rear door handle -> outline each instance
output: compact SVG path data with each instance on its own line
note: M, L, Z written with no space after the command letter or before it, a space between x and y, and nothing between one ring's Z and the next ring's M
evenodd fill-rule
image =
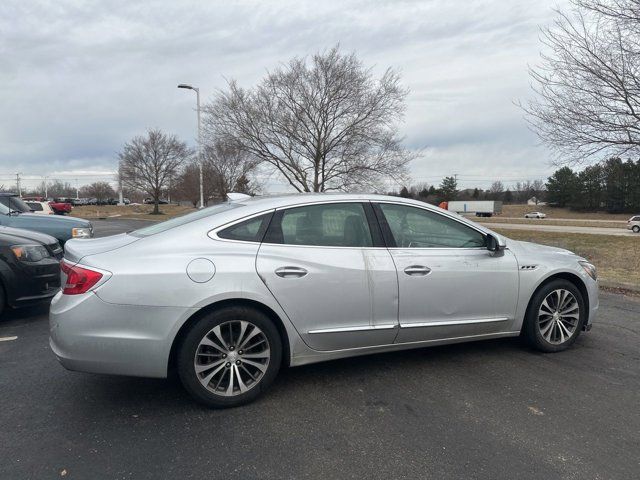
M300 267L290 266L285 266L279 268L275 270L275 274L283 278L297 278L304 277L308 273L306 269Z
M413 265L406 267L404 270L405 274L412 276L424 276L430 273L431 269L428 267L420 265Z

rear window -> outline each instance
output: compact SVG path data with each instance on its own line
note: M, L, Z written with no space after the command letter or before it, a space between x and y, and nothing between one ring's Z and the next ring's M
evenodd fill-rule
M257 217L246 220L222 230L217 233L218 237L231 240L254 242L261 242L267 228L272 215L272 213L268 213Z
M42 205L40 203L32 202L26 202L26 203L30 208L31 210L36 211L42 211L43 209Z
M205 208L183 216L178 217L130 232L131 235L139 237L145 237L159 233L211 216L236 208L243 206L242 204L225 203L214 206Z

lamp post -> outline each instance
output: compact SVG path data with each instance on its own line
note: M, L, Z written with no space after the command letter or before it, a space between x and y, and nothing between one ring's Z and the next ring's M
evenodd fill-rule
M178 88L194 90L196 94L197 106L197 129L198 147L199 181L200 205L199 209L204 207L203 182L203 167L202 148L201 125L201 118L200 99L199 88L197 88L187 84L179 84Z

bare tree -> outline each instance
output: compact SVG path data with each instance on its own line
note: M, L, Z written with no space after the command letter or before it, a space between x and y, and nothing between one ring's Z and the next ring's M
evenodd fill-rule
M170 178L175 177L181 166L191 157L192 153L185 143L181 141L174 135L169 135L157 129L153 129L148 131L146 136L137 136L125 144L122 151L119 155L121 176L123 184L130 188L146 192L153 199L154 207L153 214L159 214L158 203L163 189L167 188Z
M530 70L533 88L538 98L522 106L533 129L543 141L556 150L558 164L583 163L599 155L637 155L640 151L640 3L636 0L573 0L573 9L568 12L559 12L559 17L550 28L543 30L542 40L548 52L541 55L541 65Z
M504 192L504 186L502 182L500 181L497 181L493 182L489 189L489 191L491 198L495 200L499 200L503 194Z
M95 182L89 185L83 186L80 190L81 195L84 197L88 197L95 198L100 203L104 203L109 199L115 198L116 194L112 186L108 182L101 181Z
M205 144L203 150L204 164L211 170L213 183L215 194L222 199L226 199L227 194L231 192L248 193L251 189L251 176L259 162L259 160L245 150L239 147L237 143L228 143L218 140L216 141L210 141ZM243 189L246 192L238 192Z
M406 165L416 156L404 148L398 135L397 124L404 116L404 101L408 91L401 86L399 74L389 68L379 79L375 79L370 69L366 69L354 54L343 55L337 46L327 52L313 55L309 61L304 58L294 58L287 64L270 73L254 89L242 89L233 81L229 82L227 90L219 92L213 102L205 107L205 123L208 131L226 144L234 144L245 153L275 168L296 191L362 190L375 189L382 178L387 177L402 183L406 176Z

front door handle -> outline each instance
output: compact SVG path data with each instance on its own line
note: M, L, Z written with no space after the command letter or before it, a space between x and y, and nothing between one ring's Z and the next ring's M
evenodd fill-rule
M431 269L428 267L420 265L413 265L406 267L404 270L405 274L412 276L424 276L430 273Z
M300 267L290 266L285 266L279 268L275 270L275 274L283 278L297 278L304 277L308 273L306 269Z

